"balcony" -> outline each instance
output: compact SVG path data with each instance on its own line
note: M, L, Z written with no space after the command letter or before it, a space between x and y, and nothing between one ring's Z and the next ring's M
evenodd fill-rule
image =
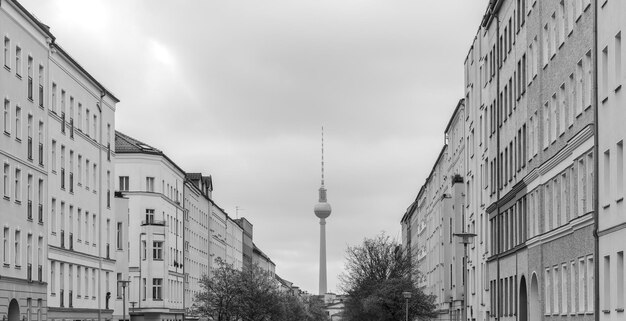
M38 154L39 158L39 165L43 166L43 143L40 142L38 147L40 148L38 148L39 156Z
M39 87L39 105L42 109L44 106L44 92L43 85L40 84Z
M28 282L32 282L32 265L31 263L27 263L27 278Z
M60 233L60 244L61 248L65 249L65 237L64 230L61 230Z
M29 136L28 139L28 147L27 145L28 151L28 160L31 160L32 162L33 152L33 146L32 137Z
M38 221L39 223L43 223L43 206L42 204L38 204Z
M27 219L30 221L32 221L33 216L32 213L32 200L28 200L27 205Z
M70 232L69 237L69 249L72 250L73 250L73 233Z
M166 221L162 220L155 220L152 219L148 220L143 220L141 225L144 226L148 225L161 226L166 226Z
M38 265L38 281L41 282L42 282L43 278L43 270L42 265Z

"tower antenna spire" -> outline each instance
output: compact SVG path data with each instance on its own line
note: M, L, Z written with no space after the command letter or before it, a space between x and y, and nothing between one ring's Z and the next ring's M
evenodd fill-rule
M324 128L322 125L321 132L321 185L324 186Z

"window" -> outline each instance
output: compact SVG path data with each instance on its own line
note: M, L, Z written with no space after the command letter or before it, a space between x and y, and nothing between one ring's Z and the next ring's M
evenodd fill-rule
M562 264L561 269L561 286L560 290L561 302L561 313L564 315L568 313L568 297L567 293L568 287L567 264Z
M20 202L21 200L21 174L21 169L17 168L15 169L14 186L14 197L16 202Z
M594 306L593 297L594 287L593 289L594 283L594 282L593 259L593 256L588 256L587 259L587 312L592 314Z
M50 289L52 294L54 295L56 292L55 293L56 288L55 271L56 262L55 261L51 261L50 264Z
M146 260L147 256L147 244L145 240L142 240L142 248L141 246L142 250L142 260Z
M602 309L605 311L610 311L610 304L612 299L611 296L611 268L610 255L606 255L608 256L604 256L604 260L603 279L604 279L603 286L604 302Z
M570 281L569 288L570 294L571 310L570 308L571 314L575 314L577 310L575 306L576 302L576 277L575 272L576 268L576 264L575 260L572 260L570 264Z
M9 237L10 232L8 227L4 227L3 240L3 262L4 264L8 264L9 262Z
M4 67L10 70L10 40L9 38L5 36L4 39Z
M578 313L585 313L585 302L586 294L585 290L586 284L586 273L585 258L579 258L578 275L578 295L579 293L578 300Z
M162 300L162 283L163 279L159 278L154 278L153 281L153 300Z
M146 177L146 191L149 192L154 192L154 177Z
M549 267L545 271L544 278L545 284L544 288L545 292L544 296L545 300L545 314L547 315L551 314L551 284L551 272Z
M606 150L604 153L604 190L601 195L602 195L606 198L603 202L604 206L608 205L611 199L610 195L612 191L611 186L611 167L610 150Z
M614 44L615 45L614 52L615 52L614 59L615 82L615 86L616 90L621 86L622 76L622 51L621 36L621 32L620 30L615 37Z
M21 71L22 73L21 66L21 59L22 51L20 47L18 46L16 47L15 56L15 65L16 75L21 78Z
M120 176L119 179L119 190L122 191L129 191L129 177L127 176Z
M56 199L54 198L51 199L51 204L50 208L51 212L50 219L50 227L52 234L55 234L56 232Z
M14 252L14 263L16 267L22 266L21 265L21 251L22 249L20 245L21 241L21 232L18 230L15 231L14 244L15 245Z
M27 86L28 99L33 102L33 58L30 56L28 56L28 64L27 69L28 67L27 73L28 71L28 88Z
M122 228L123 224L122 222L118 222L117 225L117 238L116 236L117 244L117 248L118 250L122 250L123 248L123 239Z
M10 135L10 102L9 100L5 98L4 102L3 117L3 125L4 131L6 134Z
M146 224L150 224L154 223L154 209L146 209Z
M8 163L4 163L3 174L3 184L4 198L9 199L10 197L10 185L9 180L10 180L9 176L10 170L10 166Z
M616 198L619 199L623 197L624 181L624 169L623 146L623 141L617 142L616 155L617 159L616 160L616 173L615 177L616 181L616 194L617 192Z
M617 252L616 273L617 300L618 304L617 304L616 308L624 309L624 251Z
M121 282L122 280L122 275L121 273L117 273L117 288L116 295L118 299L121 299L122 297L122 293L123 291Z
M162 255L163 251L163 242L161 241L154 241L153 244L153 260L161 260L163 259Z
M602 65L601 66L602 70L601 87L601 97L602 101L603 101L608 98L609 86L608 82L609 78L609 67L608 46L602 50L602 62L601 60Z

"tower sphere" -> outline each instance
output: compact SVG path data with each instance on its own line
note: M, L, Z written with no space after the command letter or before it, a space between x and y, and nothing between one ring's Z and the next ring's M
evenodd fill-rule
M315 215L319 218L324 219L329 217L331 213L331 208L330 204L323 202L324 203L319 203L314 206L314 211Z

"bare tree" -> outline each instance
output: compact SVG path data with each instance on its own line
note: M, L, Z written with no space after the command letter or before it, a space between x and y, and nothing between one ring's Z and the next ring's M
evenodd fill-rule
M417 273L412 266L410 257L400 249L399 244L383 233L374 238L366 238L360 246L349 246L347 250L345 272L340 276L341 288L349 295L346 303L345 320L364 321L375 320L388 321L403 320L405 316L405 301L401 292L412 292L412 297L409 303L409 316L413 319L414 317L429 318L434 316L434 297L426 295L418 289L411 279L413 273Z

